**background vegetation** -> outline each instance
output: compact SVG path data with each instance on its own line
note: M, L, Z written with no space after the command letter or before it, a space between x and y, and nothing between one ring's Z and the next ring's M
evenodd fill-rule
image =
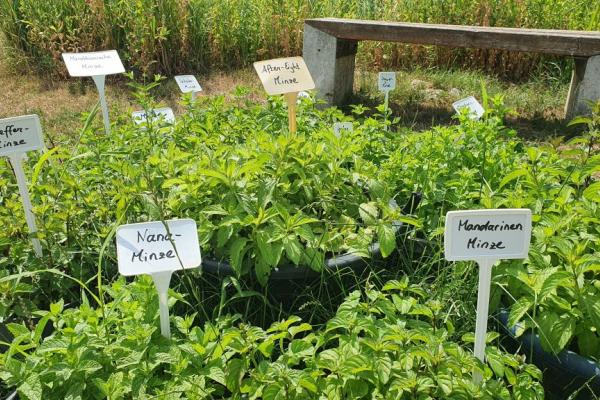
M13 61L45 72L52 71L65 74L60 57L61 52L98 50L104 48L117 48L130 70L149 74L158 73L169 75L179 72L204 71L214 68L237 68L256 60L300 54L302 46L302 29L304 19L312 17L341 17L397 21L536 28L587 30L600 30L600 3L586 0L446 0L442 1L422 0L297 0L291 1L243 0L137 0L57 0L49 2L34 0L0 0L0 28L5 34ZM568 60L551 58L528 53L511 53L492 50L474 50L375 43L365 43L359 53L364 65L380 68L420 65L433 66L475 67L515 79L526 78L541 69L555 76L568 77L570 66Z

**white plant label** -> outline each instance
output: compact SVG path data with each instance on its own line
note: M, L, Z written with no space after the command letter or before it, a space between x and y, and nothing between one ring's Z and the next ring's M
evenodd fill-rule
M396 85L396 72L380 72L378 76L378 85L379 91L388 92L395 89Z
M125 69L116 50L85 53L63 53L62 56L68 71L71 76L76 77L92 77L99 94L103 117L103 120L106 134L110 134L110 124L108 108L105 93L105 79L106 75L116 74L125 72Z
M282 58L256 62L253 64L266 92L270 95L275 95L287 93L296 93L305 90L310 90L315 88L315 84L305 63L302 57L292 57L290 58Z
M446 217L444 246L446 259L451 261L466 260L476 261L479 267L478 295L475 334L474 355L483 362L485 358L485 349L492 267L496 262L502 259L521 259L527 257L529 248L531 233L531 211L527 209L495 209L491 210L476 210L454 211L447 213ZM474 382L480 383L482 379L481 373L474 373L473 378Z
M342 131L353 132L353 126L352 122L335 122L333 126L334 133L337 138L341 137L341 133Z
M155 122L161 120L168 123L175 123L175 116L173 110L168 107L151 110L148 114L143 110L132 112L132 118L137 125L141 124L148 121L149 117L151 122Z
M62 56L71 77L90 77L100 75L107 75L123 73L125 69L119 56L116 50L103 51L84 53L63 53Z
M455 261L464 260L478 260L484 258L490 258L495 260L504 259L521 259L527 257L531 234L531 211L527 209L497 209L495 210L483 210L451 211L446 215L445 236L445 256L447 260Z
M174 77L182 93L192 93L202 91L202 89L195 76L193 75L180 75Z
M0 119L0 156L7 156L12 154L21 153L34 150L41 150L44 146L40 121L38 115L27 115L12 118Z
M119 272L126 276L136 275L195 268L201 264L201 258L198 237L195 221L190 219L177 219L179 220L160 221L123 225L118 228L116 235L118 263Z
M174 270L197 268L201 262L201 256L196 224L194 220L188 219L173 220L123 225L118 228L116 233L117 253L119 273L126 276L144 274L151 275L158 293L161 330L161 334L165 337L170 338L170 330L168 300L168 290L172 273Z
M452 105L456 112L460 113L462 109L467 108L469 111L469 115L471 119L480 119L483 115L485 111L482 106L473 96L469 96L469 97L456 101Z
M25 217L29 232L34 235L37 231L37 226L33 212L33 208L28 191L27 182L23 167L23 161L26 157L26 151L41 150L44 146L40 121L38 115L26 115L12 118L0 119L0 156L5 156L9 157L15 176L23 205ZM38 238L31 238L32 247L39 258L43 256L41 244Z

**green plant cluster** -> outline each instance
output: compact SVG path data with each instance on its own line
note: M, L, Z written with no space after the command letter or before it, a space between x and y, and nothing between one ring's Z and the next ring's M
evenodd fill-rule
M273 270L283 265L294 265L322 271L327 257L347 253L369 258L372 243L379 240L382 256L387 257L396 247L395 223L399 221L414 222L394 205L395 191L378 178L381 163L393 149L393 140L384 133L384 121L378 116L355 120L335 110L318 111L309 98L299 107L299 133L291 136L287 130L287 112L281 99L271 99L267 106L245 103L243 108L225 101L224 97L216 97L191 105L174 126L154 120L139 126L121 116L117 127L110 136L99 134L89 124L95 113L90 114L79 137L72 143L56 147L39 157L32 154L31 194L39 227L38 234L47 255L38 260L30 250L26 225L15 220L24 221L21 201L10 169L4 168L0 177L3 205L0 214L7 227L0 242L4 256L0 262L6 275L45 268L58 269L83 282L102 279L112 280L117 274L113 237L117 225L148 220L162 220L188 217L197 221L204 258L229 263L237 277L255 277L263 287ZM33 295L40 304L57 297L76 302L80 296L78 284L67 278L40 276L33 278L38 289ZM5 312L22 312L16 305L24 299L16 285L25 285L20 281L11 281L3 292ZM354 120L355 132L336 137L330 127L338 119ZM150 110L153 106L147 87L139 87L137 100ZM403 204L407 198L397 197L397 203ZM241 90L236 101L243 102Z
M445 320L445 311L439 302L428 301L424 288L408 284L408 279L389 282L380 292L370 288L352 293L339 308L336 315L320 330L293 316L275 323L266 330L240 322L239 316L225 317L199 326L194 322L195 316L175 317L176 332L171 340L164 339L157 331L158 318L157 297L151 279L146 277L127 285L120 279L106 290L112 300L102 306L86 302L77 309L65 309L62 302L51 304L49 311L38 312L39 322L31 329L18 323L7 326L16 338L0 357L0 378L10 386L17 387L20 398L32 400L49 398L84 399L160 398L167 399L193 398L270 399L471 399L537 399L543 396L538 369L492 347L487 348L487 363L483 364L463 348L464 343L451 340L453 326ZM480 386L472 382L473 370L484 375ZM42 333L47 324L55 331L42 341Z
M499 116L490 114L481 122L463 119L459 127L443 127L409 137L402 150L386 160L383 180L399 187L422 187L423 197L418 213L419 220L433 239L443 234L443 223L446 212L455 209L486 208L530 208L533 214L533 232L529 258L524 261L504 261L494 268L496 290L494 302L495 307L510 307L509 326L519 325L518 336L532 328L540 336L544 349L550 352L558 352L566 348L596 360L600 359L600 304L597 300L600 286L600 229L598 224L600 213L600 155L597 148L600 109L595 105L594 117L575 120L588 125L588 133L564 143L528 146L514 137L515 133L503 128ZM489 101L500 105L500 98Z
M64 74L60 52L93 51L103 48L117 48L130 70L151 75L155 73L171 74L214 67L229 68L245 65L257 60L301 54L302 48L302 32L304 19L318 17L338 17L392 21L555 29L598 30L600 26L600 5L588 0L567 1L529 0L485 0L421 1L413 0L391 1L355 0L297 1L291 4L283 1L249 0L191 0L187 1L169 0L56 0L45 2L34 0L1 0L0 5L0 25L14 56L27 59L30 67ZM527 77L548 59L529 53L512 53L477 49L461 50L438 47L424 47L375 43L366 43L361 53L366 65L375 65L379 68L398 66L468 66L486 69L515 78ZM545 66L559 65L568 78L568 63L563 59L552 59Z

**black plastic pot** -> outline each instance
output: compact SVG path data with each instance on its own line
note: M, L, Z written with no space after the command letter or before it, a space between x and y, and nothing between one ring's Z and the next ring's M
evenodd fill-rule
M543 385L545 389L547 399L567 399L570 395L575 394L573 398L578 400L589 399L596 399L600 394L600 364L569 350L563 350L557 354L549 353L543 350L539 337L531 332L527 332L519 337L515 337L516 327L508 327L508 311L504 310L498 315L498 319L508 340L503 344L510 350L518 350L527 357L528 361L534 364L543 371Z
M269 277L269 281L300 280L318 277L320 273L315 271L308 267L289 264L278 267L278 268L272 271ZM368 261L358 255L350 253L346 253L338 256L334 256L325 260L325 270L329 272L334 272L338 270L349 268L355 271L362 269L369 265ZM224 276L228 276L235 275L234 270L228 263L211 259L202 259L202 266L203 270L209 273ZM411 214L418 206L422 197L421 193L412 193L411 197L401 212L405 214ZM372 259L378 259L381 255L380 247L379 243L374 243L368 248ZM407 231L407 227L402 222L395 222L393 227L398 237ZM419 248L424 248L424 242L417 240L413 242Z

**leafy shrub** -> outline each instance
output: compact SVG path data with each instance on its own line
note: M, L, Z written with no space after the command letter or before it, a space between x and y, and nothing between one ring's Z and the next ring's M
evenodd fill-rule
M212 398L293 399L482 398L541 398L540 371L515 357L505 354L494 347L487 347L488 364L482 364L458 343L452 341L445 326L452 327L440 303L429 301L423 288L408 284L407 280L389 282L381 292L368 288L351 294L324 328L317 330L293 316L265 330L242 323L238 317L225 317L200 327L194 324L194 315L173 318L177 329L172 340L163 339L157 331L158 314L155 290L149 278L139 278L135 283L126 285L121 278L107 290L113 301L97 308L86 302L77 309L63 309L62 302L52 304L49 311L38 313L41 318L36 327L31 330L23 325L12 324L8 327L15 337L8 350L0 356L0 375L8 387L16 387L22 399L61 398ZM55 332L43 340L40 335L46 324L53 324ZM484 378L481 386L472 383L471 372L480 371Z

